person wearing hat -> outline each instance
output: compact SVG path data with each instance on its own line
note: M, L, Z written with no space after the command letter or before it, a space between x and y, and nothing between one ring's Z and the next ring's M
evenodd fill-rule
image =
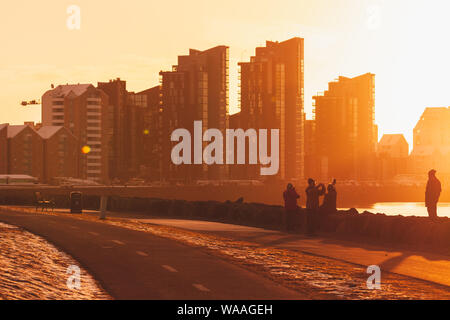
M436 170L433 169L428 172L428 181L426 186L425 197L425 205L427 209L429 216L432 220L437 220L437 204L440 196L441 190L441 182L437 179L436 175Z

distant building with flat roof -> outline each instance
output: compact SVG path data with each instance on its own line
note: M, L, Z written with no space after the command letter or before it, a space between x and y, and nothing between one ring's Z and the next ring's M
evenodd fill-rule
M228 126L229 96L229 47L221 45L202 51L190 49L188 55L179 56L177 65L172 67L172 71L160 71L161 91L161 102L160 106L162 110L161 117L162 144L161 157L161 177L166 180L177 180L187 182L206 179L213 180L219 180L228 178L227 166L215 164L211 165L204 164L176 165L172 163L170 155L171 149L174 144L170 140L171 133L178 128L185 128L194 136L193 125L195 121L202 121L203 132L210 128L215 128L219 130L225 135L225 131Z
M377 126L375 124L375 74L367 73L353 78L341 77L336 81L329 83L328 89L324 94L313 97L315 104L316 138L317 154L322 178L357 179L375 179L375 161L378 138Z
M244 129L252 128L257 129L279 129L279 168L278 179L287 180L303 179L305 163L304 136L304 38L295 37L281 42L266 41L266 47L256 47L255 55L251 57L249 62L240 62L240 88L241 124ZM247 175L249 179L260 178L258 165L247 165Z

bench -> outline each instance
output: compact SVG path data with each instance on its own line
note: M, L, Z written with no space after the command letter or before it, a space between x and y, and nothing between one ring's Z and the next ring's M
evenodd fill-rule
M36 211L40 208L41 208L43 212L45 208L46 209L51 208L53 213L53 211L55 207L55 202L52 200L48 200L44 198L40 192L35 192L36 202Z

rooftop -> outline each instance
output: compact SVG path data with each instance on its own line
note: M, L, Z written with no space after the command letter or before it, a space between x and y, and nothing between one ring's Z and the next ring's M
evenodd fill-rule
M15 137L18 134L23 130L29 126L26 125L9 125L7 128L7 138L11 138Z
M38 133L43 139L47 139L51 137L57 132L64 127L62 126L43 126L37 131Z
M74 95L79 96L83 94L88 88L92 86L93 88L92 84L69 84L65 85L60 85L58 86L54 89L49 92L51 92L53 96L60 96L64 97L68 95L72 92Z
M407 144L406 140L403 135L404 134L384 134L379 142L380 147L381 146L394 145L400 142L404 142Z

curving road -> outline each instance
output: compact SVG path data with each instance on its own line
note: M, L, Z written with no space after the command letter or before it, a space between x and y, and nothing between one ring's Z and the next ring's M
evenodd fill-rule
M59 216L11 212L0 210L0 222L18 226L44 238L73 257L98 280L104 289L115 299L169 299L173 300L184 299L302 299L308 298L251 272L194 248L144 232L118 227L99 222L86 221L65 216Z

